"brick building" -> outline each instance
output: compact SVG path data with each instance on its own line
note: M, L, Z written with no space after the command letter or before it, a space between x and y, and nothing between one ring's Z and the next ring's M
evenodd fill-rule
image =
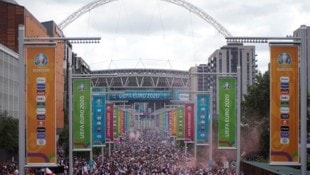
M41 23L24 7L11 0L2 0L0 3L0 43L10 49L18 53L18 25L24 25L25 29L25 37L63 37L63 33L53 21ZM65 83L66 67L66 63L65 48L64 43L57 43L56 48L56 85L56 123L57 129L62 129L64 126L64 118L65 104L64 100L65 96Z

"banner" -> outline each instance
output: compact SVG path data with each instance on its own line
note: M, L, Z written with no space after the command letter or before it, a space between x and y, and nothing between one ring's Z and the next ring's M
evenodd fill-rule
M124 123L124 112L120 107L119 110L119 116L118 114L119 122L119 136L122 136L123 135L125 131L124 126L125 126Z
M184 116L184 107L182 106L183 107L178 107L176 110L176 117L177 121L176 122L177 134L177 138L179 139L183 139L185 138L184 131L185 127L184 124L185 126L184 121L185 123L184 119L185 121Z
M298 149L299 141L299 85L298 62L298 46L272 45L270 47L271 54L270 67L270 163L275 165L280 164L288 164L286 165L298 164L299 160L299 147Z
M114 110L113 103L110 103L106 104L106 141L109 142L113 142L114 138L113 131L114 133L114 125L113 127L114 122L113 118L114 114L113 115Z
M174 126L174 122L173 118L172 111L167 111L168 115L168 119L169 125L168 123L169 129L169 131L170 137L176 136L174 134L174 129L175 131Z
M197 97L197 112L196 117L197 115L196 126L196 134L197 132L196 139L196 144L199 145L206 145L208 144L209 136L209 120L210 100L210 96L207 94L198 94Z
M163 115L164 115L164 129L165 131L169 132L169 121L168 112L165 111Z
M127 132L129 130L130 126L130 112L129 111L125 111L124 115L125 123L125 132Z
M56 165L56 128L56 120L55 83L55 47L44 47L26 47L26 62L27 66L26 71L26 164L42 164L42 166Z
M129 90L125 90L127 91L117 92L112 92L108 94L108 96L109 100L114 101L118 101L118 100L122 101L126 100L135 101L161 101L172 100L172 95L171 91L157 91L143 90L135 91Z
M173 109L170 114L172 118L172 135L173 137L177 137L177 122L176 109Z
M105 130L106 126L105 121L106 123L105 112L105 96L101 95L97 95L99 96L93 96L93 103L92 107L93 107L92 113L93 113L92 123L92 127L93 147L106 145L105 144L106 137L105 139L106 132Z
M113 118L113 129L114 127L113 135L114 139L118 139L119 135L119 130L120 132L119 125L120 127L119 123L120 125L119 118L119 109L118 107L114 107Z
M224 149L235 148L236 146L236 91L236 78L232 77L219 77L218 80L218 107L219 111L218 130L218 147Z
M159 125L158 123L159 126L158 127L164 130L165 130L165 113L160 113L162 114L158 114L159 120Z
M86 79L76 79L74 80L73 81L73 149L76 150L87 150L91 149L90 144L91 146L91 130L90 125L91 119L90 114L91 116L91 100L90 102L91 94L91 84L90 80Z
M194 104L192 103L185 103L185 140L191 142L195 141L194 140Z

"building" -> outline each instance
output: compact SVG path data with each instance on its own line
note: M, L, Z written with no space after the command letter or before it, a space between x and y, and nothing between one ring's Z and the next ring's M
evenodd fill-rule
M249 85L253 84L255 80L255 76L257 72L257 68L255 54L255 46L245 46L241 43L230 43L227 45L222 47L218 50L215 51L209 58L209 62L212 62L211 66L215 66L216 73L237 73L237 68L238 64L240 66L241 76L241 93L242 95L247 94L247 89Z
M19 108L18 102L19 92L19 86L18 67L19 69L18 60L18 54L12 50L1 44L0 45L0 113L3 112L7 112L8 115L13 117L17 117L20 115L18 114Z
M310 39L310 26L302 25L300 27L293 32L293 36L296 37L300 37L305 39L306 40L306 44L305 48L308 49L305 51L307 60L307 66L309 69L310 65L310 59L309 61L310 55L310 45L309 47ZM308 96L310 93L310 80L309 82L310 76L310 72L308 69L307 72L307 90Z
M255 46L245 46L241 43L230 43L213 52L210 56L207 64L201 64L195 67L190 68L189 72L190 76L190 87L191 91L198 92L203 92L210 91L210 87L214 88L213 89L213 100L213 114L217 114L216 107L216 100L217 76L226 76L225 73L228 76L236 76L237 70L237 66L240 65L241 77L241 94L243 95L247 94L247 89L249 85L253 84L255 80L255 76L257 72L257 68L255 56ZM190 98L192 99L194 98L193 93Z
M0 1L0 43L14 52L18 54L18 29L19 25L24 25L25 29L25 37L64 37L62 32L53 21L46 22L42 23L37 20L25 7L19 5L14 1L8 1ZM66 66L67 52L65 49L65 43L57 43L56 48L56 99L56 106L57 128L60 129L64 127L64 111L65 85L64 81L65 81ZM18 100L14 101L14 106L18 106ZM14 58L9 57L14 63ZM66 49L70 47L70 45L67 46Z

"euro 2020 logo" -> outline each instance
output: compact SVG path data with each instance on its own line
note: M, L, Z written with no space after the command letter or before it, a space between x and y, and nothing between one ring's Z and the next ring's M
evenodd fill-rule
M36 55L34 60L34 64L38 66L46 66L48 64L48 60L47 56L43 53L40 53Z
M290 55L287 53L280 53L278 56L278 63L281 65L287 65L291 64L291 60L292 62Z

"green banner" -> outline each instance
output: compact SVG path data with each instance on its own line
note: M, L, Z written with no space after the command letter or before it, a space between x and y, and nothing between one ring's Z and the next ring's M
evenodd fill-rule
M219 119L218 132L219 136L218 141L219 148L235 148L236 144L236 136L235 138L236 132L236 82L236 78L232 77L220 77L218 80L218 99Z
M91 117L91 84L90 80L84 79L78 79L80 80L75 79L77 80L73 80L73 149L76 150L80 150L91 149L91 130L90 126L91 120L90 115Z
M178 107L176 113L177 123L176 128L177 126L177 138L179 139L183 139L185 138L184 133L184 127L185 129L184 123L185 125L184 118L184 107Z

